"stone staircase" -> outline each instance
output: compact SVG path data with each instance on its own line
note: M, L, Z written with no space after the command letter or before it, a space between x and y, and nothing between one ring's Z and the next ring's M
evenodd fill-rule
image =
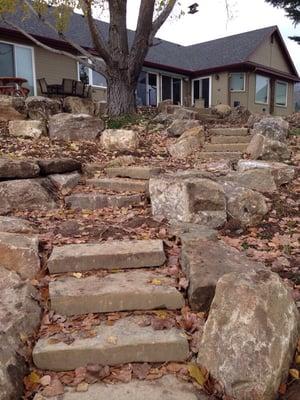
M247 128L213 128L209 131L211 138L210 143L205 143L203 150L199 155L200 160L216 160L223 159L236 160L240 159L242 155L246 150L249 143L251 139L251 137Z

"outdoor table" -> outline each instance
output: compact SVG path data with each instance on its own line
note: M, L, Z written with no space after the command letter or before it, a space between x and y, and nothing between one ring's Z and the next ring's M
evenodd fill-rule
M29 91L29 89L22 87L22 84L27 82L27 80L23 78L17 77L0 77L0 94L4 94L14 96L22 96L24 97L28 95Z

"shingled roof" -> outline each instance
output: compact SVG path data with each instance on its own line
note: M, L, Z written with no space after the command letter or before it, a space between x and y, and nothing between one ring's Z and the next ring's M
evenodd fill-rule
M151 65L159 66L163 69L173 69L187 73L199 72L220 67L240 64L248 62L250 56L268 36L272 35L274 32L278 32L279 38L283 41L277 27L273 26L256 30L188 46L182 46L178 44L156 38L154 42L154 46L149 49L145 62ZM57 41L61 41L58 35L34 16L24 19L17 13L9 19L31 34L39 38L50 39ZM82 15L74 13L71 18L71 21L66 36L86 48L92 49L93 45L86 20ZM97 20L98 27L106 40L108 37L109 23ZM296 69L283 43L288 58L295 77L298 77ZM133 42L135 31L128 30L129 45ZM12 29L7 25L0 21L0 29Z

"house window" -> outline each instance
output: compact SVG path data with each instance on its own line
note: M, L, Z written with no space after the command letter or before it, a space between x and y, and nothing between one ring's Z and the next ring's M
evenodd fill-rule
M79 64L78 71L79 69L79 80L86 84L90 85L94 87L98 87L107 88L107 82L105 77L101 74L93 70L82 64Z
M23 78L27 80L27 83L23 85L30 90L30 94L34 96L35 90L35 85L33 55L33 49L30 47L18 45L2 42L0 42L0 76L5 77L18 77Z
M237 92L245 91L245 73L232 73L230 77L230 90L236 92Z
M288 87L287 83L283 82L277 81L275 85L275 102L276 106L281 106L286 107L287 105L287 97Z
M136 104L139 106L152 106L156 107L159 100L159 92L158 83L159 81L157 73L151 72L142 71L139 76L137 85L136 96Z
M256 83L255 102L257 103L264 104L268 104L269 102L269 78L260 75L256 75Z
M161 79L162 93L162 100L168 100L168 99L172 100L174 104L181 104L182 100L182 79L180 78L171 77L166 75L162 75Z

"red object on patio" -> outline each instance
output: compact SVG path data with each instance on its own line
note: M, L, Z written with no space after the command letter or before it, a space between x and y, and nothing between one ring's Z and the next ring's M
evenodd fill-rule
M29 94L30 90L28 88L22 87L22 84L26 83L27 81L26 79L18 77L0 77L0 95L7 95L12 96L25 97Z

